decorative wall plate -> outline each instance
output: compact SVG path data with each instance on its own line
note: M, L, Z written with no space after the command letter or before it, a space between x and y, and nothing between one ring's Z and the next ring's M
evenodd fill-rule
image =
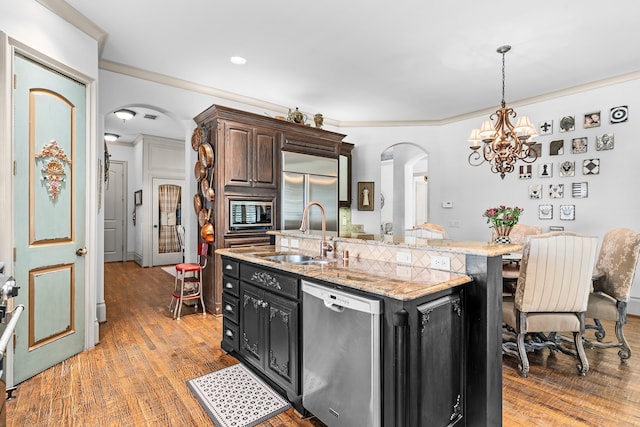
M532 199L538 199L542 198L542 185L540 184L529 185L529 198Z
M602 134L604 135L596 136L596 151L610 150L614 148L614 134Z
M583 175L595 175L599 174L600 164L600 159L587 159L583 161Z
M574 116L564 116L560 121L560 132L564 132L573 131L575 128L575 120Z
M555 141L551 141L549 151L550 155L563 155L564 153L564 140L553 140Z
M553 164L551 163L546 163L544 164L540 164L539 167L539 176L542 177L548 178L553 176Z
M560 205L559 212L560 210L560 220L575 220L575 205Z
M575 174L575 162L571 161L564 161L559 164L559 166L560 176L567 177L574 176Z
M547 204L543 204L545 205L539 205L538 213L539 215L539 219L543 220L547 219L545 220L553 219L553 205Z
M549 197L555 199L563 198L564 196L564 184L551 184L549 187Z
M628 119L628 106L620 106L611 108L610 113L610 124L616 124L626 122Z
M541 135L545 135L552 134L553 132L553 120L544 120L546 121L539 122L538 125L538 134Z
M588 197L588 183L586 182L580 182L576 183L572 183L572 197L577 198L584 198Z
M520 165L519 168L519 179L531 179L532 177L532 165Z

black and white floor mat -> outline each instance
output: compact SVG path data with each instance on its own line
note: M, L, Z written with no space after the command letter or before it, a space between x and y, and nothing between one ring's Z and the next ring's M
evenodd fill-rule
M290 407L289 402L278 394L242 364L237 364L188 381L186 382L189 387L217 427L249 427L254 426L282 412Z

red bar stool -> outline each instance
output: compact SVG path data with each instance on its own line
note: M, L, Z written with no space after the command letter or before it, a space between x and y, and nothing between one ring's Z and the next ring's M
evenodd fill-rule
M199 263L180 263L175 266L176 272L174 288L169 309L173 311L173 318L179 321L183 302L193 300L199 300L202 307L203 316L206 314L202 291L202 270L207 266L208 243L200 243L198 249ZM196 301L196 311L198 304Z

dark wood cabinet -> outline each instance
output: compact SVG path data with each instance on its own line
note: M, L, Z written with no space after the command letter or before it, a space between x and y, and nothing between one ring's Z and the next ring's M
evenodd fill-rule
M224 350L232 353L253 367L282 389L297 409L302 412L300 373L301 366L299 317L300 313L299 280L294 276L249 264L241 263L222 257L223 275L223 336L221 345Z
M243 246L268 244L270 240L264 229L229 230L229 199L273 201L273 229L278 229L281 208L280 204L281 154L283 150L295 151L328 157L338 158L341 142L345 135L217 105L212 105L193 119L203 129L213 150L213 164L210 169L213 174L211 185L215 194L215 201L206 203L207 210L211 208L211 222L214 226L215 236L208 262L209 266L205 269L203 291L207 309L217 315L222 314L222 290L223 274L220 256L215 254L216 249Z
M280 133L274 130L235 122L225 122L223 131L226 143L224 149L224 163L225 187L234 186L276 189L278 181L278 152Z
M240 353L244 358L266 374L283 388L294 393L298 393L298 303L277 296L271 292L259 288L243 281L240 285L241 300L240 337Z

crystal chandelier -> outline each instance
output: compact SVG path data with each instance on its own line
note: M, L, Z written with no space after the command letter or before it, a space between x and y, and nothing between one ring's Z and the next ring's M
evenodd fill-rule
M497 48L497 52L502 55L502 97L501 108L491 115L489 120L484 120L480 129L473 129L469 138L471 153L468 159L469 165L478 166L486 161L490 163L492 173L499 173L503 180L506 173L514 172L516 160L521 160L526 163L533 163L539 155L532 147L536 142L532 139L539 135L527 116L520 116L515 126L511 122L517 115L513 109L506 107L505 98L505 54L512 48L508 44Z

